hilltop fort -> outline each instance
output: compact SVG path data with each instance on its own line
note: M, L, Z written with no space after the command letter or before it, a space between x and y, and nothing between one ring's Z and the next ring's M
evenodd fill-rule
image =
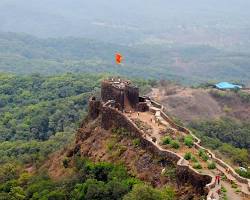
M200 140L187 129L178 125L169 118L166 114L166 110L162 105L147 97L140 97L138 88L129 81L119 78L110 78L102 81L101 86L101 98L91 97L89 101L89 106L88 121L100 121L101 128L104 130L118 129L120 134L126 132L125 136L139 139L140 143L142 147L156 156L165 163L172 163L176 168L176 180L179 185L191 184L199 194L207 196L207 199L219 199L219 193L221 185L216 178L218 174L225 177L230 181L234 181L241 190L237 197L244 196L248 198L250 193L250 185L249 180L241 177L228 165L224 162L216 157L213 153L200 145ZM84 140L91 135L91 131L86 130L84 123L78 133L78 140ZM195 162L184 159L184 155L188 152L193 153L197 160ZM167 136L171 140L178 144L177 147L171 144L167 145L162 143L163 138ZM183 141L187 137L192 138L193 144L187 147ZM210 170L207 166L207 162L212 162L216 163L215 168ZM199 155L201 150L207 158L205 162ZM81 151L81 148L78 143L74 152ZM199 164L199 168L195 167Z

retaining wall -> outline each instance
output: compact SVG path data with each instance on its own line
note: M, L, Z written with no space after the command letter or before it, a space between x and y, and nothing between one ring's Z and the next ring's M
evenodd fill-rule
M195 148L199 150L199 149L203 149L206 153L210 155L212 160L223 167L223 168L228 169L229 169L229 173L238 181L241 183L247 184L248 185L248 189L250 192L250 182L249 180L245 178L240 176L240 175L236 173L234 169L223 161L215 156L211 151L205 148L200 145L201 140L197 137L189 130L184 127L178 125L173 122L165 113L166 110L162 105L161 110L161 117L165 120L172 126L178 130L187 134L193 135L191 136L196 140L194 144ZM154 103L155 105L155 102Z
M144 147L155 155L162 156L176 165L177 171L177 178L178 184L182 184L186 182L190 183L202 194L208 194L207 198L214 196L211 191L215 186L216 183L214 177L207 175L201 174L187 164L186 164L184 159L175 153L161 148L151 141L151 138L147 138L143 131L142 131L125 115L121 112L111 107L108 102L103 105L100 101L96 101L91 99L89 104L90 108L89 110L92 118L96 118L100 113L102 119L101 124L104 129L109 129L113 127L123 127L127 129L131 134L131 136L136 137L140 139L141 143ZM205 148L200 145L200 139L193 135L191 131L190 131L184 127L177 125L174 121L169 118L165 112L165 108L160 104L156 102L149 99L152 105L158 109L149 108L152 113L160 112L161 117L165 120L172 126L178 130L185 133L193 136L196 140L194 144L196 149L202 149L208 153L214 161L226 169L229 169L230 174L234 177L240 182L248 185L249 192L250 190L250 181L247 179L239 176L231 167L221 160L217 158L212 152Z
M193 185L196 190L203 195L203 194L207 195L209 191L212 184L212 177L208 175L201 174L186 164L184 164L184 158L173 152L163 149L156 144L152 142L150 138L145 138L144 132L139 129L133 121L132 121L121 112L111 107L104 106L102 110L102 115L101 124L103 128L107 130L113 127L122 127L126 129L130 132L131 136L136 137L140 139L141 143L144 147L155 155L164 157L167 160L171 162L176 165L177 173L177 180L178 184L183 184L188 182Z

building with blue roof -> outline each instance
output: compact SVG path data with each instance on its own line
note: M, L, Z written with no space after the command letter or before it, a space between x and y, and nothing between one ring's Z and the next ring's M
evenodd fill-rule
M231 89L240 89L243 87L240 85L238 85L226 82L221 82L216 84L215 83L215 87L218 89L224 90Z

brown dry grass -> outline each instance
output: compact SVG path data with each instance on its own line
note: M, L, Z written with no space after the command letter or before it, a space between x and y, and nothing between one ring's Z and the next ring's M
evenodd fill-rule
M250 120L250 104L242 102L237 96L234 96L230 99L217 98L211 95L211 89L200 89L186 88L179 86L174 85L170 85L159 88L154 88L152 92L148 95L156 99L164 105L168 111L170 115L175 116L183 121L183 122L188 123L195 120L203 120L214 119L225 116L229 116L234 117L241 120ZM229 93L227 90L225 93Z

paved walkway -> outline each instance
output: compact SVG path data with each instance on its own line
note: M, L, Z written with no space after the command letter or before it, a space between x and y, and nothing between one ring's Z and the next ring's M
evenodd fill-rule
M160 149L164 150L164 148L159 144L161 144L161 140L164 135L160 134L162 130L166 130L166 127L170 127L172 129L176 130L172 127L170 125L167 121L163 120L160 121L164 124L161 124L157 123L155 119L157 118L161 118L160 113L158 110L155 115L151 112L140 112L138 117L138 113L126 114L130 119L138 119L143 122L152 127L152 131L151 134L146 134L146 139L151 140L152 142L152 138L156 138L156 140L155 145ZM238 186L242 191L249 192L246 184L243 184L239 182L231 175L227 173L225 169L221 166L217 164L216 166L217 168L216 170L212 170L204 169L200 170L203 174L207 174L213 176L213 177L217 175L222 173L226 176L228 180L233 180ZM244 198L242 198L240 194L235 192L235 189L232 188L230 183L225 181L221 181L222 185L226 188L227 192L227 198L230 200L244 200ZM214 193L215 198L218 199L218 197L216 198L217 194L216 190L217 191L220 189L221 185L218 185L210 191ZM172 151L179 154L179 155L183 156L183 153L178 153L178 150L171 149L171 152ZM189 162L185 160L188 164Z

